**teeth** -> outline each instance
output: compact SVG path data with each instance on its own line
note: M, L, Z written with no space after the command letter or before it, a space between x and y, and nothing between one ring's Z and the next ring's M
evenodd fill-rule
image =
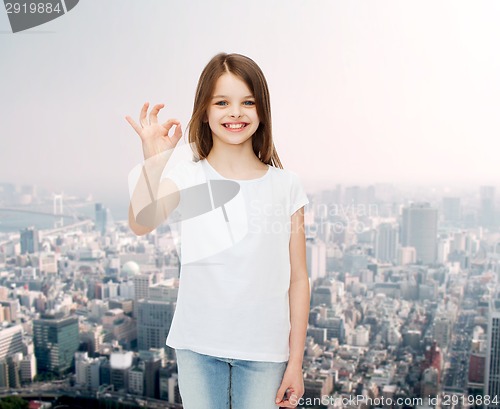
M241 128L245 126L245 124L225 124L225 127L232 129L237 129Z

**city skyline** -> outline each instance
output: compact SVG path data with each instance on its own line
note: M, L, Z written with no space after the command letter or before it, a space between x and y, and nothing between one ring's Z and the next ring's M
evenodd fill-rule
M500 195L494 193L500 191L500 187L488 185L473 185L468 187L432 186L389 183L385 184L368 184L364 185L338 184L334 186L313 189L305 182L304 187L307 195L315 201L333 195L337 198L334 202L339 214L356 212L355 206L361 206L363 211L371 213L370 208L377 210L378 205L391 196L394 201L402 200L407 204L423 202L427 202L439 207L440 211L446 212L446 206L459 206L455 211L469 210L476 205L484 209L484 214L497 211L500 218ZM28 184L24 185L17 185L13 183L0 183L0 209L11 213L21 212L13 219L2 217L0 223L4 223L5 227L17 221L22 221L18 228L31 226L31 218L28 214L26 222L22 220L24 212L34 212L41 216L51 216L62 224L62 219L56 216L62 211L65 218L88 217L90 213L94 213L96 206L104 209L114 221L123 221L128 219L128 207L127 192L120 195L101 196L90 193L80 196L70 189L66 191L53 192L41 186ZM491 192L492 197L485 202L483 191ZM357 204L359 199L359 194L364 204ZM49 219L41 224L48 227ZM454 203L458 199L458 205ZM320 212L319 208L314 210Z
M497 359L497 351L492 348L487 300L497 300L500 265L500 247L498 243L498 206L494 205L495 190L483 185L479 191L479 200L462 197L442 201L442 217L437 217L438 207L408 203L400 193L350 187L322 192L308 205L313 217L307 217L306 262L311 288L311 300L303 367L306 399L327 399L332 402L362 396L366 399L421 402L425 399L445 402L457 393L462 402L478 401L487 391L489 362ZM0 345L15 340L13 349L0 364L0 384L23 396L37 396L39 390L57 396L104 398L124 402L145 400L169 407L180 403L174 356L163 342L173 318L182 270L182 255L176 250L177 232L164 225L148 236L136 237L127 227L126 222L112 223L104 206L96 202L94 215L82 224L63 227L56 231L29 229L5 237L0 254L3 271L0 287L0 313L10 325L0 331ZM348 211L339 204L352 201L361 204L378 202L378 209L366 212ZM56 384L43 386L52 372L65 377ZM50 355L44 345L50 337Z

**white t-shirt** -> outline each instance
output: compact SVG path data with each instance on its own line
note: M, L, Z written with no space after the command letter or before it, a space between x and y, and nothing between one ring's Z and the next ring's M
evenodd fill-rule
M180 250L181 266L177 304L166 344L173 348L183 348L214 356L246 360L283 362L289 360L289 340L290 324L289 303L290 265L289 243L290 239L291 215L309 202L298 177L294 172L269 166L266 174L260 178L248 180L233 180L225 178L215 171L205 158L197 162L187 161L179 163L165 176L175 182L180 191L181 243Z

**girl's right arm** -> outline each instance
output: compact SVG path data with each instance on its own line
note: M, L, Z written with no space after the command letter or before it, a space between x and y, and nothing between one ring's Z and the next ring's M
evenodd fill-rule
M142 108L140 115L140 126L129 116L124 117L138 134L141 139L145 161L130 201L129 210L129 226L136 235L143 235L149 233L165 220L177 206L179 202L179 193L175 184L169 179L161 179L163 171L175 147L182 136L181 123L175 119L170 119L163 124L159 124L157 116L163 104L155 105L149 115L149 122L147 118L147 111L149 104L145 103ZM175 124L175 130L172 136L167 135L169 131ZM140 212L134 209L142 209Z

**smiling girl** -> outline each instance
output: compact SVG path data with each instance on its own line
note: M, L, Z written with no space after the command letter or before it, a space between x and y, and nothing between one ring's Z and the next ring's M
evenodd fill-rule
M310 294L306 262L304 223L304 206L309 202L296 174L282 168L272 137L270 99L265 77L256 63L243 55L222 53L215 56L204 69L199 79L189 131L189 141L193 147L194 160L175 167L164 178L163 171L171 154L160 155L173 150L182 135L180 121L173 119L159 125L157 116L163 104L155 105L148 116L148 104L143 105L140 115L140 127L127 115L127 120L141 137L145 161L144 178L140 179L131 201L128 223L135 234L142 235L151 231L188 198L187 190L207 180L213 202L216 188L212 181L236 184L238 188L234 201L191 219L191 234L182 232L181 269L177 305L166 343L176 351L179 388L185 409L267 409L281 407L296 407L304 392L302 365L309 310ZM134 211L134 201L145 191L154 199L168 197L169 201L158 201L149 221L139 218ZM176 131L169 137L169 130L174 127Z

